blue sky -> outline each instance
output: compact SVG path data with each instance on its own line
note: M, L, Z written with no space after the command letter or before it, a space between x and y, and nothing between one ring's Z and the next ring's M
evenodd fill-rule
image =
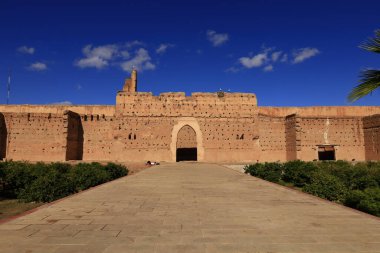
M0 103L6 103L6 85L8 69L12 68L11 104L41 104L58 103L67 101L74 104L114 104L116 93L121 88L133 65L139 69L139 91L150 91L157 95L162 92L172 91L197 92L214 92L220 89L233 92L255 92L260 106L272 106L348 105L346 98L351 88L358 84L359 71L366 68L380 68L380 55L359 49L358 45L373 34L374 29L380 29L380 1L236 1L114 1L82 1L76 0L38 1L1 0L0 5ZM374 92L371 96L362 99L352 105L379 105L380 92Z

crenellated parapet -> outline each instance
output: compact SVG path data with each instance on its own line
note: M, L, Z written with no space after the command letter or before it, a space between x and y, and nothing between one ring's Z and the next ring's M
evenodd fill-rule
M128 116L144 116L157 117L161 116L176 117L200 117L223 118L238 118L255 117L257 114L257 100L255 95L250 93L228 93L224 92L208 93L192 93L191 96L186 96L184 92L175 92L161 93L158 97L149 92L139 92L135 93L118 91L116 101L116 114Z

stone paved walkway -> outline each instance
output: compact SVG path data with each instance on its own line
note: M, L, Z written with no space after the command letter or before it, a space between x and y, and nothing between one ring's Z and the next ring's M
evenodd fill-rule
M272 184L217 165L181 163L152 167L132 176L120 179L53 204L30 214L0 225L0 252L12 253L79 252L103 253L120 252L198 252L334 252L380 252L380 223L379 219L290 190Z

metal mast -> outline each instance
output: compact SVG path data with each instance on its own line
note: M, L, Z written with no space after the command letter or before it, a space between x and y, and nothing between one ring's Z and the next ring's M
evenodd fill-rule
M11 69L9 69L9 72L7 86L7 105L9 104L10 94L11 77Z

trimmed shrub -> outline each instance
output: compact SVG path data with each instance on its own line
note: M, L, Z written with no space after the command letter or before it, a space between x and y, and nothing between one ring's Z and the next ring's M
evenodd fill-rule
M17 197L22 200L28 202L34 201L39 202L50 202L63 197L67 196L76 192L74 183L70 177L66 174L62 174L56 171L52 171L47 174L43 176L37 178L30 184L25 188L21 189Z
M5 197L13 198L17 198L20 192L20 190L26 188L32 181L36 179L36 176L32 173L34 165L28 163L20 162L6 162L6 165L4 169L4 173L3 192Z
M76 186L76 190L79 191L110 181L112 179L111 177L100 163L98 163L94 162L89 164L87 163L80 163L73 167L71 171L71 177L72 177L74 181Z
M357 190L350 192L347 197L345 201L345 205L349 206L356 209L378 216L380 216L380 188L369 188L363 191Z
M129 170L124 166L111 163L106 165L102 165L98 163L93 163L89 164L83 163L73 166L66 163L49 163L51 164L40 163L32 164L24 162L0 162L0 190L1 196L11 198L17 198L24 201L28 201L49 202L102 183L127 175Z
M113 163L109 163L104 167L108 174L110 175L111 179L114 179L122 177L127 175L129 171L128 170L125 166Z
M349 207L356 208L357 208L357 206L360 202L361 200L365 199L366 195L363 191L358 190L354 190L348 193L344 202L345 205Z
M249 165L244 168L246 173L256 177L258 177L268 181L275 182L279 182L281 178L282 172L282 164L278 163L268 163L260 164L262 163L259 163L255 164Z
M297 160L295 161L291 161L284 163L284 174L282 178L285 182L291 183L295 186L300 187L304 187L305 185L310 184L313 177L313 174L317 172L319 169L314 163L310 162L304 162Z
M313 175L313 177L310 184L306 185L303 189L303 191L331 201L342 202L345 200L347 189L345 185L336 177L332 175L328 174L324 172L320 172Z
M289 186L293 186L300 187L303 191L331 201L334 201L359 210L375 215L380 216L380 162L359 162L354 165L346 161L305 162L297 160L282 164L278 163L261 163L245 166L245 172L257 177Z

